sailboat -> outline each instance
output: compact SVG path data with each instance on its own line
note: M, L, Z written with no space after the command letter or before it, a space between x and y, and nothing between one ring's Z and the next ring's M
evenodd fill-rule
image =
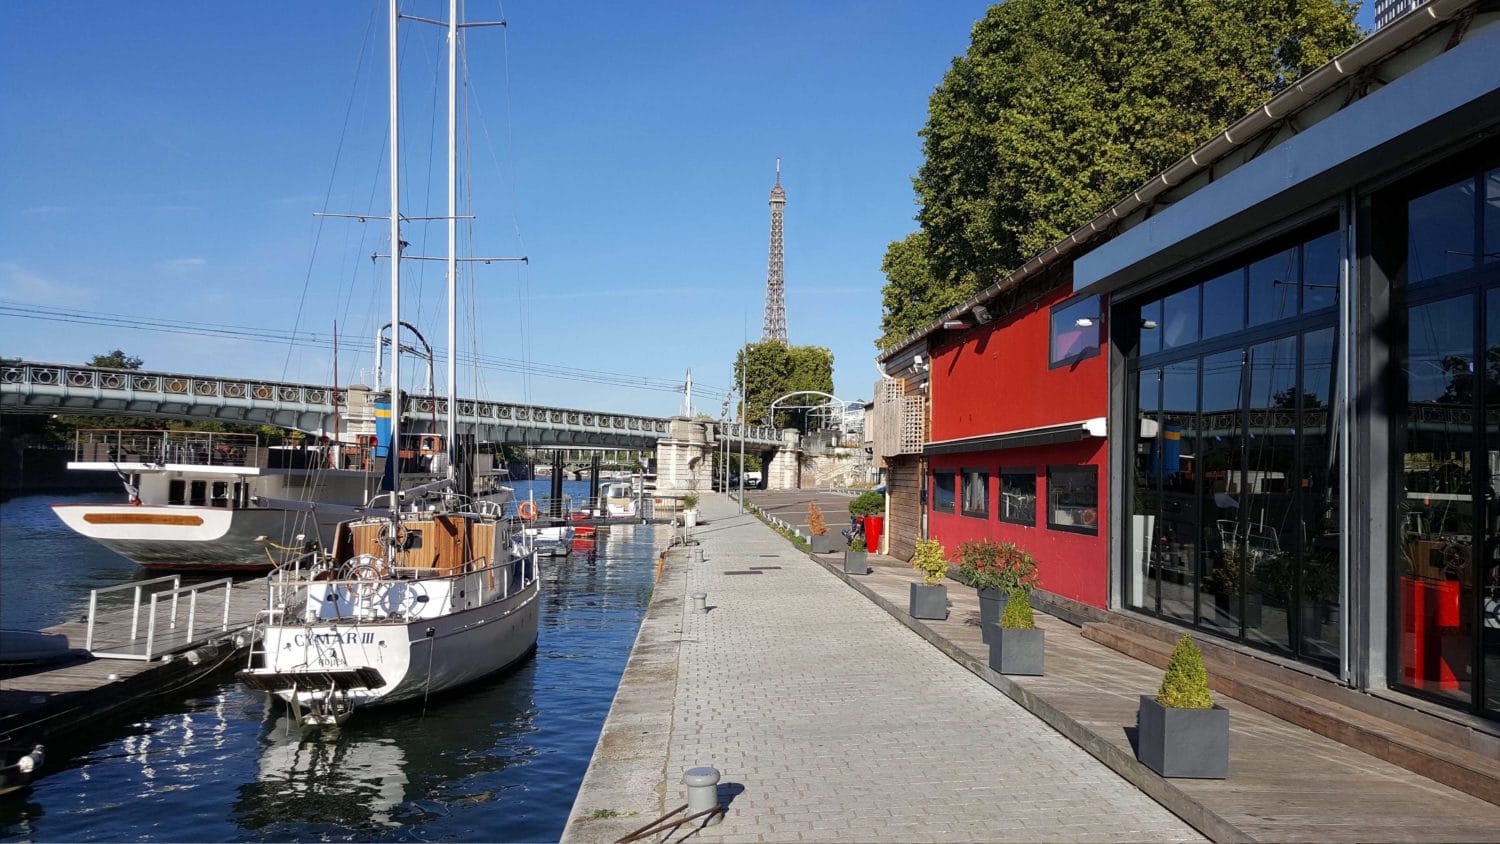
M306 727L339 725L361 707L422 699L497 672L529 655L537 641L540 583L535 551L525 533L496 506L457 494L456 468L462 461L453 413L448 414L448 478L402 490L399 460L387 461L388 509L368 512L338 525L331 554L306 553L270 574L268 606L257 619L250 666L238 675L248 686L275 694L290 704L293 718ZM457 0L449 0L449 99L448 384L451 409L456 378L456 132ZM391 324L400 326L400 220L397 55L399 13L396 0L389 0ZM392 393L400 393L400 348L392 342L390 364ZM390 442L400 442L401 413L390 415Z

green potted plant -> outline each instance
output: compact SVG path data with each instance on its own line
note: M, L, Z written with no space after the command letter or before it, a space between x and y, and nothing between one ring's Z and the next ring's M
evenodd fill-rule
M909 613L913 618L930 619L945 619L947 615L947 602L946 587L942 582L947 572L948 566L943 547L937 540L918 540L911 566L923 573L923 582L910 584Z
M808 528L810 536L809 540L812 553L817 554L826 554L833 553L835 549L835 537L828 534L825 518L820 508L816 502L808 502Z
M1227 777L1228 747L1228 711L1212 702L1202 654L1189 635L1182 634L1170 658L1159 692L1155 697L1141 695L1137 723L1137 758L1163 777L1203 778L1222 779Z
M696 493L691 492L681 497L683 522L686 527L695 527L697 524L697 519L698 513L697 508L700 501L700 496Z
M863 538L857 536L851 540L848 549L844 553L843 571L847 574L865 575L868 571L867 560L867 554Z
M1003 674L1024 675L1042 675L1044 666L1044 631L1036 627L1026 588L1017 586L1011 590L1004 612L998 625L989 637L989 668Z
M1036 562L1028 552L1012 543L997 543L987 538L964 542L959 548L960 563L959 572L962 579L976 590L980 603L980 618L981 630L987 643L990 629L999 622L1008 597L1016 587L1029 590L1037 584Z

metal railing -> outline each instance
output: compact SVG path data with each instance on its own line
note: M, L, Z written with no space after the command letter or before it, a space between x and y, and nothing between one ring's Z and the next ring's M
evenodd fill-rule
M149 661L161 655L187 649L209 639L205 634L228 631L233 579L226 578L182 587L179 574L91 590L85 647L94 657L144 660ZM133 589L129 635L122 646L110 641L111 649L95 648L96 633L109 622L100 620L99 595ZM216 626L210 622L200 631L198 627L198 603L200 594L223 587L223 615ZM166 630L158 636L158 607L169 600L171 608L165 620ZM178 627L180 603L184 595L188 606L185 628ZM171 582L169 588L145 594L146 587ZM144 640L140 631L143 606L146 614Z
M266 455L258 435L210 432L134 429L81 429L76 433L74 457L75 462L139 463L248 467L263 466L266 462Z

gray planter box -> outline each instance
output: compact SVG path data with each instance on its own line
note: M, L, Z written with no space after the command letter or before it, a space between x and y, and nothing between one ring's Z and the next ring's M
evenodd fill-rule
M867 558L867 552L863 551L844 551L843 569L844 573L851 574L864 575L868 573Z
M1025 629L1009 629L995 626L989 630L989 668L1000 673L1011 675L1042 675L1044 671L1044 632L1041 628Z
M947 617L947 605L946 586L942 584L930 585L914 583L910 585L909 613L913 618L942 620Z
M834 534L825 534L823 535L811 535L810 540L811 552L815 554L827 554L836 553L837 548L837 544L842 538Z
M991 641L991 630L999 624L1000 618L1009 600L1009 593L996 589L976 589L980 605L980 624L983 642L987 644Z
M1227 778L1228 748L1228 711L1216 704L1212 709L1180 709L1163 706L1152 696L1142 695L1140 699L1137 728L1137 758L1163 777L1221 779Z

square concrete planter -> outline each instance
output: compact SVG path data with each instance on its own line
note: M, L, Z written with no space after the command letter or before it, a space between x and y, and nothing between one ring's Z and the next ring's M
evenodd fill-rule
M825 534L821 535L812 535L809 540L812 554L827 554L836 553L837 549L837 545L841 537L834 534Z
M1142 695L1140 699L1137 729L1137 758L1163 777L1221 779L1227 778L1228 748L1228 711L1216 704L1212 709L1183 709L1167 707L1159 703L1154 696Z
M913 618L941 620L947 618L947 605L946 586L942 584L930 585L914 583L910 585L909 613Z
M867 558L867 552L861 551L851 551L847 550L844 552L843 569L844 573L851 574L864 575L868 573Z
M1001 617L1009 599L1009 593L996 589L976 589L980 605L980 624L983 642L987 644L991 641L992 630L998 626Z
M1041 628L1025 629L1006 629L997 625L989 630L989 666L992 670L1009 675L1030 675L1039 676L1044 674L1044 632Z

